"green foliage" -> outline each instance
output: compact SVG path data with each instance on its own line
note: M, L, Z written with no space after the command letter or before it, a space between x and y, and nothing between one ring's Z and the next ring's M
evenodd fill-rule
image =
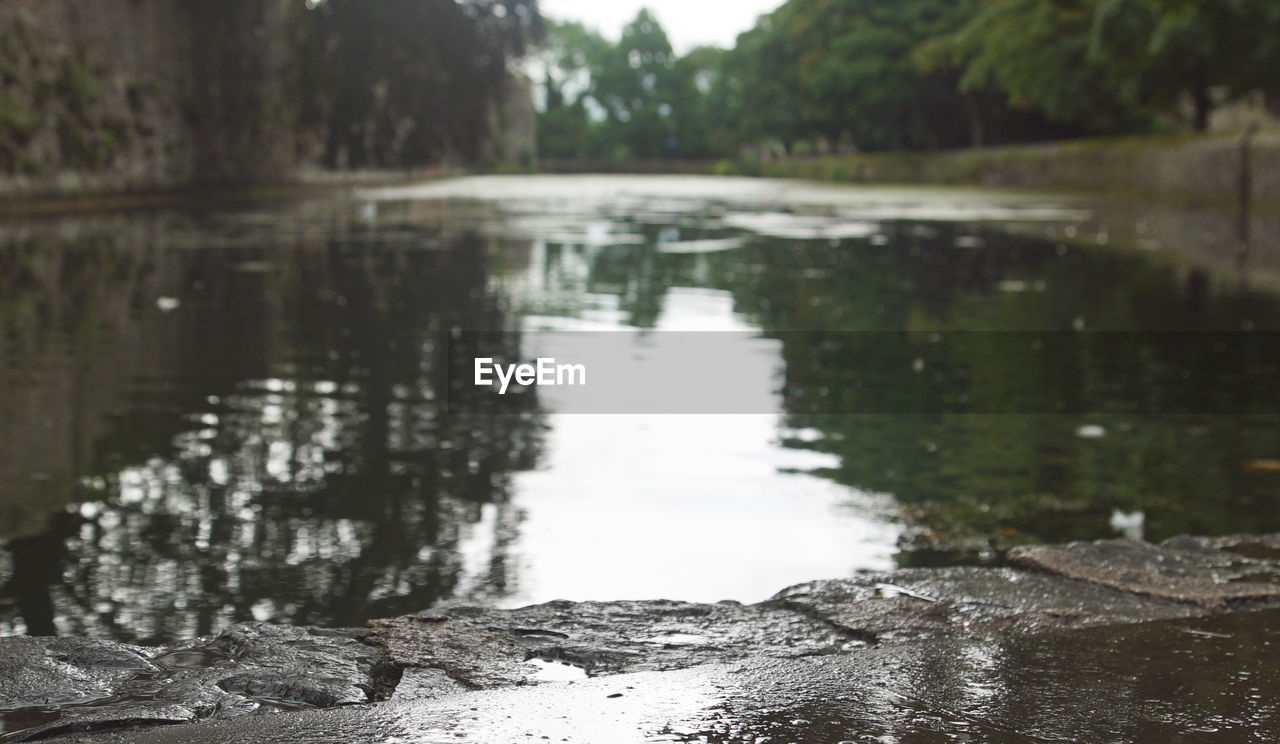
M70 168L91 171L104 169L110 165L128 134L128 127L124 122L113 119L97 121L87 121L72 114L63 114L57 118L55 126L62 164Z
M99 81L100 71L93 70L83 56L79 54L63 59L54 84L63 101L76 112L84 113L99 96Z
M1268 0L788 0L739 36L732 50L702 48L674 58L664 35L647 10L630 23L616 45L577 24L553 24L546 111L540 120L544 157L742 157L746 148L765 161L779 152L801 156L848 151L919 150L1058 139L1086 135L1150 132L1190 104L1194 126L1203 129L1213 105L1259 90L1280 104L1280 3Z
M790 143L800 136L804 104L799 92L800 86L790 62L797 54L788 37L780 31L773 18L780 10L762 19L755 27L740 35L734 48L726 56L723 76L717 90L725 105L724 112L738 122L740 140L744 142L774 140Z
M1131 131L1149 128L1154 115L1174 111L1183 100L1191 102L1194 128L1204 130L1216 96L1223 100L1256 90L1274 90L1280 79L1280 4L1265 0L984 0L980 11L959 31L929 40L916 49L916 59L924 69L954 68L962 70L959 87L966 91L999 89L1015 107L1043 112L1048 118L1095 132Z
M793 46L802 51L794 61L801 94L806 100L810 127L833 142L847 136L862 150L917 148L957 138L941 129L958 118L960 102L941 80L921 71L910 60L910 50L927 39L955 29L966 19L968 4L939 0L916 0L891 4L872 0L792 0L780 10ZM930 116L925 104L933 100L951 110L942 116Z
M550 24L544 58L547 67L545 108L539 119L539 152L545 157L582 157L619 159L672 157L697 152L706 140L706 131L698 117L702 104L695 83L699 60L706 61L715 54L692 55L678 62L664 30L649 10L643 9L624 28L616 45L577 23Z
M8 94L0 92L0 135L8 139L24 140L39 126L39 118L35 113Z
M604 110L607 130L614 134L610 139L622 147L626 157L659 157L670 154L674 148L675 126L672 106L678 84L674 69L675 56L664 30L648 10L642 9L633 20L624 27L619 43L611 47L592 71L591 95Z
M599 158L604 147L598 127L593 121L587 108L587 91L591 81L590 70L600 65L610 46L608 41L579 23L549 21L540 56L546 67L543 83L545 103L537 122L537 146L540 156L558 158Z
M1194 127L1199 131L1206 128L1215 90L1226 99L1257 90L1274 92L1280 84L1280 4L1270 0L1094 0L1090 39L1093 60L1107 65L1130 100L1168 110L1185 97L1192 103Z
M124 121L102 106L105 70L89 58L84 49L53 50L36 38L24 22L16 22L0 33L0 68L3 72L0 89L0 171L28 176L41 175L52 165L77 170L102 170L110 167L131 136L131 130Z
M1129 126L1141 116L1119 91L1107 62L1090 53L1091 13L1085 2L1036 0L987 0L979 12L961 30L931 39L918 47L914 56L924 69L955 68L964 71L958 80L961 92L1000 90L1013 108L1038 110L1054 121L1077 124L1090 131L1116 131Z
M504 94L508 61L524 52L526 43L542 34L536 0L383 0L323 0L303 14L298 70L302 122L324 133L324 162L331 166L368 167L399 167L434 163L451 156L478 160L490 138L492 117Z
M676 84L672 98L674 129L676 135L675 154L680 157L704 157L732 154L731 150L725 148L725 143L732 142L735 122L725 119L724 114L727 110L722 84L726 52L716 47L698 47L676 60L673 71Z
M601 136L600 129L590 118L583 101L579 100L571 104L548 105L547 109L539 115L537 128L538 152L547 157L582 158L601 157L605 144Z

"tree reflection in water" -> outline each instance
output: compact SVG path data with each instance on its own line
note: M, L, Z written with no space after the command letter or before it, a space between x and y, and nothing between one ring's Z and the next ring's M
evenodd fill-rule
M586 251L548 241L546 276L583 275L587 291L615 294L629 324L654 326L672 287L710 287L731 293L736 313L782 343L783 446L834 454L840 463L824 475L865 492L891 494L909 531L896 560L903 565L986 562L1014 544L1116 536L1115 520L1136 514L1146 538L1280 530L1280 502L1274 467L1280 443L1274 368L1280 304L1274 294L1222 276L1155 261L1129 246L1103 247L1054 235L1055 226L904 220L884 221L866 236L838 240L750 236L736 250L684 253L664 249L663 241L732 238L715 221L619 216L610 233L639 239ZM921 387L914 360L931 355L946 362L947 382ZM1047 339L1046 359L1033 365L1022 340L1037 332ZM1259 373L1249 385L1239 382L1250 367ZM956 344L955 332L969 332L970 344ZM1231 352L1207 354L1220 339ZM969 401L967 406L941 405L942 398ZM1090 338L1076 329L1115 332ZM1247 340L1240 329L1270 332ZM1180 377L1184 369L1196 372L1194 385ZM557 270L586 261L580 272Z
M739 311L783 344L783 394L789 445L835 454L841 463L828 476L866 491L892 494L913 529L897 560L906 565L986 560L1015 543L1114 537L1113 514L1140 513L1147 539L1160 540L1176 535L1280 530L1280 501L1275 474L1249 464L1273 462L1280 450L1275 370L1279 306L1274 294L1203 273L1153 261L1136 251L1067 243L998 226L957 223L890 222L873 238L842 241L759 239L739 252L703 257L660 255L655 290L699 274L707 284L732 291ZM947 364L948 379L926 393L970 402L967 412L922 398L914 361L933 353ZM1041 332L1051 361L1035 364L1017 335ZM1117 333L1084 341L1077 328ZM1108 432L1104 438L1081 437L1085 426ZM956 332L970 332L967 348L957 350ZM1261 372L1253 383L1241 384L1241 372ZM1271 332L1247 340L1240 329ZM1193 385L1180 377L1185 369L1196 372ZM1230 353L1209 353L1222 340ZM1070 413L1054 413L1064 401Z
M355 625L367 617L420 609L447 595L503 591L509 573L505 551L520 517L508 505L511 472L534 466L544 428L533 394L506 401L508 415L451 415L443 408L448 395L469 395L468 388L447 389L444 361L450 328L495 329L509 325L496 297L486 289L487 261L484 243L472 235L448 235L425 228L381 230L343 219L315 235L272 233L265 245L250 225L222 225L211 231L197 219L170 215L107 225L92 223L68 237L65 225L38 226L0 247L5 260L3 406L14 413L4 437L44 437L39 464L0 455L7 478L0 490L8 536L0 633L55 631L142 642L210 633L233 621L260 619L330 625ZM72 501L80 504L41 531L41 515ZM467 542L485 544L483 558L463 554ZM21 415L30 399L43 401L40 410ZM518 348L518 333L494 342Z

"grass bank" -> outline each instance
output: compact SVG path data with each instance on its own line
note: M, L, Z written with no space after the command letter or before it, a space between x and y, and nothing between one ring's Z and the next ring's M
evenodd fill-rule
M788 178L800 178L841 183L961 185L1119 194L1206 203L1237 204L1241 196L1242 170L1247 162L1248 190L1253 201L1280 205L1280 133L1272 132L1256 135L1245 152L1240 136L1197 136L1109 138L928 153L887 153L729 161L716 164L715 173Z

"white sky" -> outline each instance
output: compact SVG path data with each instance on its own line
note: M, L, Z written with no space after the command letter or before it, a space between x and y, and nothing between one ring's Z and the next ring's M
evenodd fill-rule
M614 40L618 39L622 27L634 17L642 7L649 7L668 35L676 52L682 54L699 45L709 44L727 48L732 46L738 34L752 26L759 15L769 12L782 4L783 0L539 0L542 15L560 20L578 21Z

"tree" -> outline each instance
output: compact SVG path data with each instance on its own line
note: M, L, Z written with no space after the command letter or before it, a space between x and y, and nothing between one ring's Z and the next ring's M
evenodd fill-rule
M731 155L732 123L721 116L723 101L717 93L722 89L721 82L726 51L716 47L700 46L675 60L672 72L673 133L676 138L675 154L680 157L699 157Z
M452 154L470 159L479 157L490 136L490 119L504 92L507 60L523 53L526 43L541 32L536 0L382 0L325 0L309 4L303 22L299 71L303 121L324 133L324 162L330 166L389 167L434 163Z
M951 69L959 71L958 89L969 96L981 96L996 91L1016 109L1042 112L1052 121L1077 125L1095 133L1137 128L1144 120L1144 112L1122 91L1108 62L1091 53L1092 0L985 0L977 13L958 30L934 37L916 47L915 58L922 68L934 70Z
M788 146L799 139L821 139L830 143L848 141L864 150L949 146L964 140L962 101L943 75L918 68L910 59L911 50L926 39L957 29L969 18L971 3L942 0L905 0L893 3L876 0L789 0L740 37L730 57L740 97L745 129L757 138L771 134Z
M604 109L607 123L606 130L615 135L612 139L625 149L621 154L633 157L653 157L672 154L675 144L673 109L675 81L675 56L665 32L649 10L641 9L633 20L624 27L619 43L606 54L593 74L591 95Z
M792 63L797 53L792 41L782 31L784 10L780 9L763 16L753 28L739 35L735 47L726 54L721 81L717 89L737 125L740 141L747 142L775 139L781 141L785 149L790 151L794 142L805 133L805 120L799 83L794 77L796 71Z
M544 158L600 158L607 154L598 124L588 106L596 103L590 97L592 70L597 69L610 52L611 44L597 33L576 22L547 21L546 34L539 54L543 67L544 105L538 116L537 128L538 152Z
M1216 91L1229 98L1257 90L1274 90L1280 78L1280 4L1268 0L1096 0L1091 27L1091 51L1096 63L1106 64L1119 80L1124 93L1133 101L1168 111L1184 99L1191 101L1193 126L1198 132L1207 129Z
M677 58L663 29L651 12L643 9L623 29L617 45L577 23L551 23L543 51L545 103L539 122L540 153L552 157L608 157L613 159L705 156L711 146L707 102L698 80L705 85L718 73L721 51L704 47L681 58Z

